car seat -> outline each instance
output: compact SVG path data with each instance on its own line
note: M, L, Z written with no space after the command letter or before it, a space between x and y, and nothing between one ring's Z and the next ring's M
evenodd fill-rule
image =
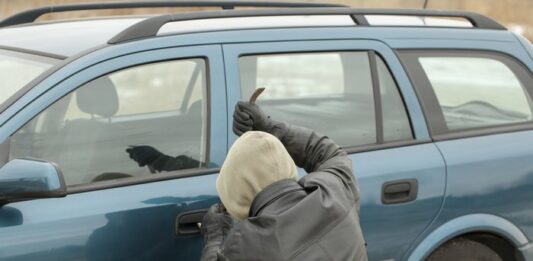
M76 104L80 111L89 115L89 118L80 117L66 122L64 128L60 131L59 142L62 146L58 162L59 166L65 174L67 184L78 184L87 182L96 176L104 172L109 172L120 168L119 162L115 162L117 157L116 153L124 153L105 145L107 141L113 136L109 133L112 129L112 117L117 113L119 106L119 101L115 86L109 77L101 77L84 85L74 92Z

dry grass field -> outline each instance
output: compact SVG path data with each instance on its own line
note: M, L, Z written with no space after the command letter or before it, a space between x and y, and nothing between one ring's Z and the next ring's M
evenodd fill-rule
M477 12L491 16L512 30L523 34L531 40L533 40L533 0L429 0L427 8L442 9L468 10ZM147 10L143 9L127 10L116 10L86 11L63 13L43 16L40 20L70 18L89 17L97 14L101 16L156 13L162 13L188 11L192 9L166 8L158 8ZM0 0L0 19L23 10L46 5L88 2L103 2L107 0ZM319 2L326 2L346 4L355 7L379 7L402 8L421 8L425 0L294 0L296 1Z

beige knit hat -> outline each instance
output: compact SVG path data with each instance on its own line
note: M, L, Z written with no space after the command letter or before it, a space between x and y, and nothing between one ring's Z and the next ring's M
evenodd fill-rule
M247 218L253 200L260 191L269 185L283 179L298 179L298 175L296 165L283 145L276 137L268 133L256 131L250 131L243 134L232 146L222 167L219 175L217 179L216 187L221 200L230 215L237 219L242 220Z

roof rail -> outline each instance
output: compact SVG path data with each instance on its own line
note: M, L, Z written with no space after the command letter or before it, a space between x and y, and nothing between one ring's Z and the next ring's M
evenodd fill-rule
M321 3L309 3L273 2L245 1L138 1L136 2L114 2L92 3L57 5L41 7L24 11L9 17L0 22L0 27L4 27L33 22L43 15L58 12L74 11L91 10L140 8L182 7L219 7L223 9L235 9L235 7L276 7L284 8L307 7L346 7L345 5Z
M236 10L205 12L197 12L158 16L146 19L131 26L115 36L107 43L112 44L156 36L160 28L165 24L171 22L216 18L250 17L255 16L276 16L299 15L350 15L358 25L370 26L364 15L389 15L414 16L447 17L462 18L467 20L476 28L483 29L506 30L506 28L494 20L486 16L477 13L462 11L432 10L422 9L363 9L341 8L298 8L294 9L262 10Z

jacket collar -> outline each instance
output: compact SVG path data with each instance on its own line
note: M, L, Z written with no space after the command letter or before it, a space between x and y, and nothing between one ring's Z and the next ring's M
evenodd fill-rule
M266 187L258 193L252 202L249 212L249 217L253 217L258 215L261 210L277 199L286 194L298 190L304 190L295 179L284 179L273 183Z

